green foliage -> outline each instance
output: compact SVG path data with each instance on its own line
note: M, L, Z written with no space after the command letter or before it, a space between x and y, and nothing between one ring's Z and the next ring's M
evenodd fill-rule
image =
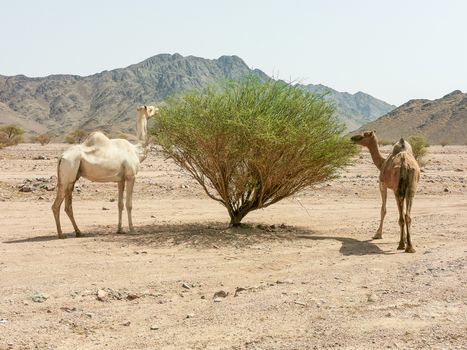
M89 132L83 129L76 129L72 131L65 137L65 142L72 144L79 143L83 142L89 134Z
M12 124L7 124L9 125L0 125L0 148L15 145L21 142L23 137L24 131L22 128L16 125Z
M410 136L408 140L412 148L413 154L420 166L424 165L423 157L427 154L427 148L429 145L425 136L424 135L418 134L419 135L414 135Z
M237 226L248 212L271 205L313 184L327 180L334 176L337 170L348 163L356 148L341 135L345 127L335 118L333 107L321 97L279 81L269 80L263 83L251 77L237 83L231 82L221 86L212 86L201 92L187 92L177 97L171 98L161 107L157 123L152 132L165 153L194 177L201 185L210 198L218 201L226 207L230 216L232 225Z

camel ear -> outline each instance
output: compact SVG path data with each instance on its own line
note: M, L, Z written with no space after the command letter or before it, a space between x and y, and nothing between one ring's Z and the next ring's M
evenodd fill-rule
M374 136L375 132L374 130L369 133L370 136Z

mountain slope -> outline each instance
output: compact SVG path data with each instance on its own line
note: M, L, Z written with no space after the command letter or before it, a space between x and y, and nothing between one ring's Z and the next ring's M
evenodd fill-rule
M467 95L458 90L456 90L451 93L439 99L434 100L418 99L409 101L384 116L361 127L358 131L367 130L376 130L379 138L390 141L395 141L402 137L406 137L416 134L422 134L426 136L429 143L438 144L445 142L452 144L467 144Z
M346 123L348 130L353 130L364 124L369 122L391 111L396 107L360 91L354 94L352 94L345 92L340 92L320 84L316 85L310 84L311 85L301 86L306 90L320 94L324 94L325 98L335 103L337 115Z
M53 75L41 78L31 78L21 75L9 77L0 76L0 123L14 122L32 133L41 133L45 130L62 138L68 130L80 127L92 130L97 128L114 134L121 132L134 132L134 124L135 106L142 104L151 104L159 102L165 98L185 89L199 89L210 83L227 79L238 79L251 73L263 79L269 79L267 75L258 69L252 70L238 56L224 56L213 60L190 56L184 57L178 54L160 54L128 67L107 71L84 77L73 75ZM350 126L359 125L363 122L382 115L394 107L361 92L356 94L341 93L326 87L309 85L301 87L311 91L330 91L326 97L336 102L338 116Z

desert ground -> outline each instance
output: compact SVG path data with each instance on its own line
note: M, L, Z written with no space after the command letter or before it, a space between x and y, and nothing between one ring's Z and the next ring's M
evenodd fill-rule
M416 253L410 254L397 250L399 229L396 205L391 192L382 240L371 240L379 224L380 198L377 183L378 172L366 151L362 150L352 166L342 170L337 179L316 186L265 209L250 213L244 221L247 227L229 230L227 210L206 196L196 182L153 147L138 176L134 192L133 219L137 233L117 234L117 186L80 180L74 193L74 214L84 237L74 238L71 224L62 209L62 227L69 238L58 240L50 206L53 202L57 157L68 146L63 144L38 145L22 144L0 150L0 349L385 349L465 349L467 345L467 275L465 269L467 246L467 146L431 146L413 206L413 237Z

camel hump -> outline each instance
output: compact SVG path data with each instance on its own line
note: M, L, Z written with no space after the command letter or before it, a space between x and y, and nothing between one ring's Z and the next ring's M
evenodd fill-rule
M393 149L392 154L394 155L398 153L406 151L410 153L412 153L412 149L409 143L402 138L393 146Z
M84 142L84 145L88 147L91 147L97 145L101 145L106 143L109 142L109 138L106 136L101 132L97 131L98 132L94 132L89 135Z

